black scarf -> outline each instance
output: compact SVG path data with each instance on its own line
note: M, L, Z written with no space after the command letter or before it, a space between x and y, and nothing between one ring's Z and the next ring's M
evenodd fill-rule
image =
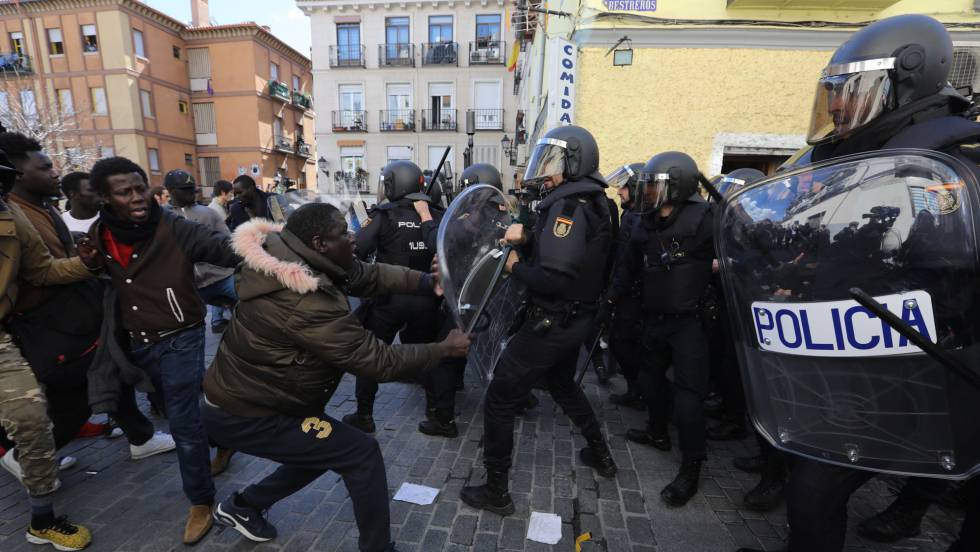
M110 231L114 239L127 245L133 245L150 239L155 233L162 216L162 208L151 198L149 209L149 218L145 221L136 223L120 220L108 206L103 206L100 212L100 220Z

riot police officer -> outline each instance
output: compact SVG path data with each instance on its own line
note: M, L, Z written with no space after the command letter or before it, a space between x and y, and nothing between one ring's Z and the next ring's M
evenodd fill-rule
M506 262L506 269L529 290L529 308L525 319L509 342L499 361L485 398L484 462L487 470L486 485L464 487L460 498L470 506L504 515L514 513L514 505L508 492L508 471L511 465L515 414L537 380L547 378L550 394L587 439L588 447L580 452L581 460L605 477L615 476L616 467L593 410L581 388L575 384L574 377L580 345L591 329L606 275L606 259L611 243L611 215L604 190L606 184L598 172L599 152L595 139L587 130L576 126L563 126L551 130L535 146L524 177L524 186L540 187L542 197L536 206L537 220L529 232L520 224L513 224L506 232L505 240L514 246Z
M418 429L422 433L433 436L458 437L458 429L455 422L455 390L462 388L466 358L447 358L441 360L437 367L427 372L425 380L427 419L419 423ZM460 176L460 181L463 188L479 184L491 185L499 190L503 188L500 172L490 164L474 164L466 169ZM422 237L430 251L436 251L438 220L433 218L431 206L427 200L416 200L413 204L421 220ZM442 309L439 337L445 337L454 327L452 317Z
M429 271L434 252L423 240L421 219L413 206L413 201L430 199L423 192L424 179L420 168L410 161L394 161L383 168L381 178L384 192L388 202L373 209L368 222L358 233L356 239L356 254L363 260L373 253L377 262L404 266L425 272ZM387 343L391 343L399 332L403 343L429 343L435 338L438 328L438 298L419 295L391 295L369 300L357 310L366 328ZM343 421L368 433L374 433L373 407L379 384L371 380L357 377L356 387L357 411L344 417ZM434 217L441 217L441 210L433 209Z
M706 460L706 443L703 401L707 394L710 369L705 337L699 310L711 277L714 256L713 239L713 207L696 193L701 176L695 161L683 152L665 152L652 157L639 174L636 209L642 216L643 235L633 235L626 270L629 279L641 275L644 316L646 320L644 369L639 376L650 414L646 429L628 431L626 439L667 451L672 447L667 428L671 395L666 373L670 365L674 366L673 420L677 427L683 456L679 472L673 481L662 490L661 497L670 506L682 506L696 494L702 461Z
M644 163L633 163L621 167L605 178L610 187L618 188L618 193L623 211L619 231L616 240L614 269L608 297L612 318L610 333L610 352L618 364L627 384L627 390L623 393L610 395L610 401L618 405L627 406L641 410L646 408L638 381L641 365L643 324L641 302L641 283L638 277L627 278L623 270L629 250L628 246L634 231L641 232L640 217L635 211L637 179L644 166Z
M944 152L965 162L965 166L978 174L976 161L971 161L962 146L976 144L980 139L980 126L969 112L969 102L950 89L947 84L953 60L953 45L949 34L940 22L923 15L902 15L878 21L857 32L834 53L819 82L808 141L814 148L802 157L800 163L827 161L852 154L898 148L917 148ZM789 552L836 552L843 548L846 533L847 505L850 495L874 475L873 471L857 470L799 457L794 462L786 490L787 514L790 528ZM965 521L959 539L948 551L953 552L980 550L980 489L975 478L968 483L970 490ZM739 552L753 552L745 547Z

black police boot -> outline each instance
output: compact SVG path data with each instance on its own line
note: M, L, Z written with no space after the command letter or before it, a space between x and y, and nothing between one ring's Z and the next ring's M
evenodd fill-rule
M641 444L652 446L662 451L670 451L672 448L672 444L667 427L657 428L649 425L646 429L639 430L635 429L629 429L626 434L626 439Z
M432 436L439 436L451 438L456 438L459 434L457 426L453 418L453 412L450 410L444 410L434 409L427 412L427 419L419 423L418 429L421 433Z
M745 439L748 435L744 420L740 421L731 420L727 418L717 424L707 428L706 433L707 439L715 441L728 441Z
M684 459L681 464L680 470L674 480L661 491L661 497L667 505L674 507L679 507L683 506L697 493L702 461L698 460Z
M372 415L367 415L356 413L346 415L342 419L343 422L356 428L365 433L372 434L377 430Z
M611 455L611 453L604 439L600 438L592 440L588 440L588 447L581 449L579 455L583 464L592 468L603 477L610 478L614 477L617 472L617 467Z
M535 408L541 403L534 394L533 392L529 392L526 399L522 404L518 405L517 415L524 415L526 412Z
M780 466L779 472L764 473L758 484L747 492L743 498L744 505L747 509L758 512L767 512L772 510L779 506L783 499L783 492L786 484L784 472Z
M508 477L506 471L488 470L486 484L479 486L464 486L460 494L461 501L474 508L486 510L502 516L507 516L513 514L515 510L514 504L508 492Z
M642 411L647 409L647 406L640 392L636 390L633 386L629 386L625 393L617 394L611 394L609 398L612 403L621 406L625 406L633 409Z
M742 471L749 473L761 473L766 464L765 459L762 454L758 454L750 457L736 457L733 461L734 467Z
M920 533L920 527L921 521L929 506L929 502L916 498L908 498L900 494L896 499L885 511L864 520L858 526L857 531L860 536L877 542L888 543L916 536Z

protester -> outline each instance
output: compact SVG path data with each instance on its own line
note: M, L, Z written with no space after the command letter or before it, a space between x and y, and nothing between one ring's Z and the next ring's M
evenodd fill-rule
M98 195L91 187L89 180L89 174L84 172L73 172L61 178L61 189L69 203L70 209L60 215L72 233L87 234L92 224L97 220L101 203Z
M233 232L242 224L256 217L270 219L268 203L269 194L259 189L254 179L246 175L240 175L233 181L233 191L235 199L228 204L229 215L228 220L229 229Z
M223 221L227 221L229 215L227 207L229 203L233 198L233 184L225 180L218 180L214 185L212 199L208 207L216 211Z
M156 203L162 207L170 207L170 193L165 187L161 186L156 186L151 189L151 191L154 199Z

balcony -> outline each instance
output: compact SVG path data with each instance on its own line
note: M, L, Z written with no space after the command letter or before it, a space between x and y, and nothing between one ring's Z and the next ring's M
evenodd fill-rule
M365 68L365 47L362 45L332 45L329 47L330 63L330 68Z
M268 84L268 91L269 95L276 99L286 102L289 102L293 99L286 84L275 80L270 80Z
M415 131L415 110L382 110L380 113L380 131L385 132L411 132Z
M470 65L505 65L505 42L501 41L482 40L478 40L469 44L469 61Z
M0 71L5 76L13 76L33 73L33 68L31 59L27 54L10 53L0 54Z
M306 158L310 158L312 155L312 149L310 145L301 140L297 142L296 149L296 155L300 157Z
M504 109L475 109L470 111L474 113L475 117L475 130L480 131L504 131Z
M414 44L405 44L399 43L397 44L387 44L379 45L379 67L415 67L415 55Z
M307 95L297 92L293 92L291 98L292 104L297 107L304 110L311 110L313 106L312 105L312 99Z
M333 132L367 132L367 111L346 110L332 111L332 124Z
M457 110L453 109L434 110L423 110L422 119L422 131L448 131L455 132L458 130L457 121Z
M335 181L334 188L336 193L340 194L363 193L371 192L367 174L365 171L358 171L357 173L336 171L333 176Z
M449 65L458 66L458 44L454 42L441 42L439 43L422 43L422 51L423 65Z
M293 147L292 143L289 139L284 136L278 135L274 137L274 145L276 150L285 153L293 153Z

